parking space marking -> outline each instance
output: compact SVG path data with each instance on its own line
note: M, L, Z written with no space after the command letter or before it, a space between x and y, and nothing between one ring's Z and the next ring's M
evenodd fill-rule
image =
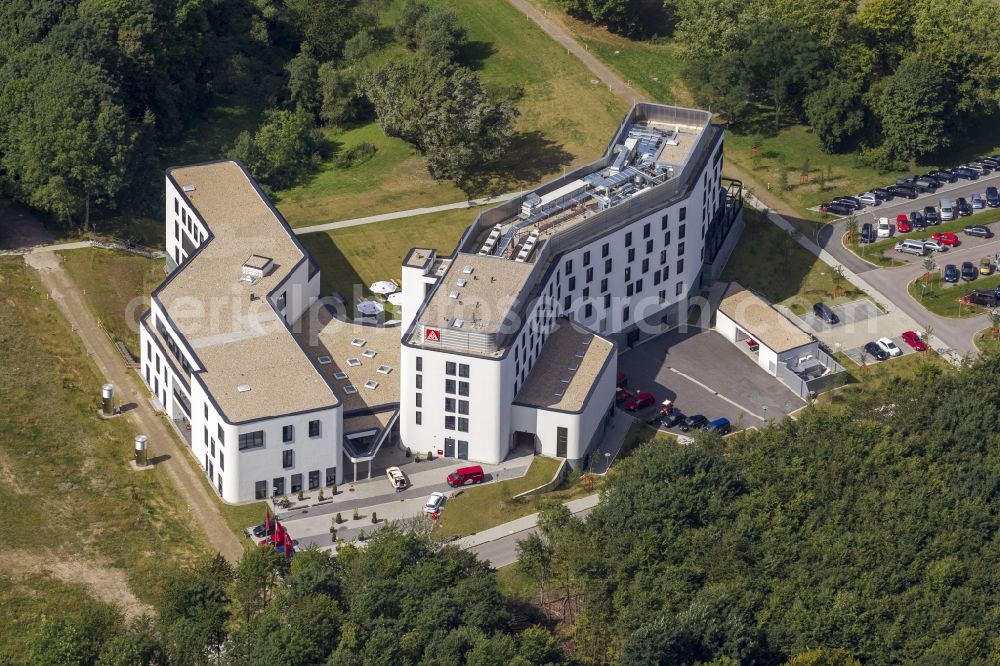
M732 400L691 376L672 367L668 367L671 371L681 376L709 392L750 415L762 422L767 422L766 418L758 415L742 406L737 402Z

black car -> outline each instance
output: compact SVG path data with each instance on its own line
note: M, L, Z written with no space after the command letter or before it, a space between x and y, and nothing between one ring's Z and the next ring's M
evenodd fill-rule
M870 191L877 197L880 198L884 201L892 200L894 198L894 194L885 188L876 188Z
M972 262L963 262L961 266L961 278L966 281L970 281L975 280L978 274L978 271Z
M936 179L925 176L921 176L914 181L914 186L919 190L926 192L933 192L943 184Z
M929 176L944 182L953 183L957 181L957 177L953 173L946 171L935 171L928 174Z
M977 172L965 167L960 167L952 170L952 173L957 177L962 179L973 180L977 180L979 176Z
M991 238L994 234L988 227L981 225L971 225L964 227L963 231L966 235L983 238Z
M980 175L988 175L992 172L992 168L987 164L981 161L977 160L962 166L965 166L973 170L979 172Z
M909 215L910 224L912 229L917 230L926 229L927 223L923 215L920 211L912 211Z
M679 425L688 418L683 413L675 409L673 411L660 417L660 423L667 428L671 428Z
M996 292L992 292L975 290L969 294L969 298L970 302L976 305L992 308L996 307L998 303L998 297Z
M877 239L877 235L872 223L864 223L861 228L859 235L859 243L865 244L874 243Z
M990 186L986 188L985 196L986 204L990 208L1000 207L1000 193L995 186Z
M835 325L839 323L839 318L832 310L829 306L822 302L817 302L813 307L814 314L822 320L832 325Z
M887 189L896 196L912 199L917 198L917 191L912 187L905 185L890 185Z
M832 202L821 204L820 209L823 212L842 216L847 215L853 212L854 208L850 205L834 201Z
M687 432L691 430L700 428L708 422L707 418L703 415L698 414L685 418L680 427L681 431Z
M863 207L862 202L858 198L850 196L842 196L834 199L833 201L836 203L841 203L846 204L851 206L855 209L859 209Z
M973 211L972 207L967 200L963 197L956 198L955 204L956 210L959 216L968 216L972 215Z
M989 157L978 161L987 166L993 170L997 170L1000 166L1000 160Z
M944 273L943 278L944 282L949 283L957 283L959 279L959 272L957 267L953 264L947 264L944 269Z
M888 359L889 357L888 353L872 341L867 343L864 347L864 349L868 354L876 359L876 360L881 361Z
M924 217L928 226L940 224L940 217L938 212L935 207L931 206L925 206L923 211Z

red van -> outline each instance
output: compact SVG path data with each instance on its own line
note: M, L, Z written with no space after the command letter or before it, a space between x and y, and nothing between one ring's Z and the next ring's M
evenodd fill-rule
M470 484L480 483L485 480L485 475L481 466L476 465L468 467L461 468L452 473L447 476L447 482L449 486L454 487L462 486Z
M647 407L655 403L655 399L652 393L647 392L643 392L637 394L628 400L626 402L624 406L627 411L634 411Z

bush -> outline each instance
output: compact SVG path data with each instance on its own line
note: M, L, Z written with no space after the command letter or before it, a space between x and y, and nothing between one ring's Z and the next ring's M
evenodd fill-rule
M377 524L378 522L377 516L375 511L373 511L371 515L371 521L373 524Z
M406 447L405 452L406 457L408 458L412 457L412 452L410 448L411 447Z
M300 489L297 494L297 500L301 502L302 501L304 500L304 491Z
M421 453L417 452L414 458L415 462L420 462L422 461L422 457Z
M366 535L363 529L360 529L357 538L358 541L362 541L362 542L366 539Z
M344 521L340 512L336 513L336 514L334 519L337 524L340 524Z
M336 165L340 168L349 168L365 162L373 157L377 150L373 143L365 142L351 147L337 156Z
M331 484L330 488L331 490L331 496L335 496L338 492L336 484Z
M432 451L428 451L427 456L427 460L430 461L434 459L434 455Z
M325 498L324 491L322 488L319 490L318 497L318 501L322 502Z
M353 519L356 520L360 519L360 514L356 506L353 510Z

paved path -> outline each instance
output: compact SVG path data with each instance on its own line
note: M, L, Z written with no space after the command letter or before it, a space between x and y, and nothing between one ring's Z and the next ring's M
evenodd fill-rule
M538 514L536 513L458 540L455 544L476 554L479 559L487 561L496 569L516 562L517 556L516 549L517 543L536 531ZM599 495L595 494L565 503L572 514L582 518L589 514L598 503Z
M242 556L243 548L241 542L229 528L217 506L218 499L207 490L199 475L182 456L190 455L179 443L167 423L149 406L149 393L136 375L126 368L118 351L100 329L95 318L83 304L83 298L75 284L63 269L60 256L47 248L25 254L25 263L36 269L44 286L82 341L85 348L104 378L115 385L117 394L122 403L134 403L137 407L128 411L125 416L135 428L136 432L149 436L153 457L166 457L156 464L156 468L166 474L187 504L188 509L207 534L211 546L216 549L229 561L235 563ZM70 249L65 244L51 249Z
M641 94L618 75L583 47L565 28L527 0L509 0L510 4L523 13L536 24L552 39L564 47L581 61L587 68L615 94L631 104L647 99L647 95Z
M398 211L370 216L297 228L292 230L298 235L327 231L422 215L464 208L471 208L483 205L501 203L519 196L523 192L513 192L500 195L435 206Z

